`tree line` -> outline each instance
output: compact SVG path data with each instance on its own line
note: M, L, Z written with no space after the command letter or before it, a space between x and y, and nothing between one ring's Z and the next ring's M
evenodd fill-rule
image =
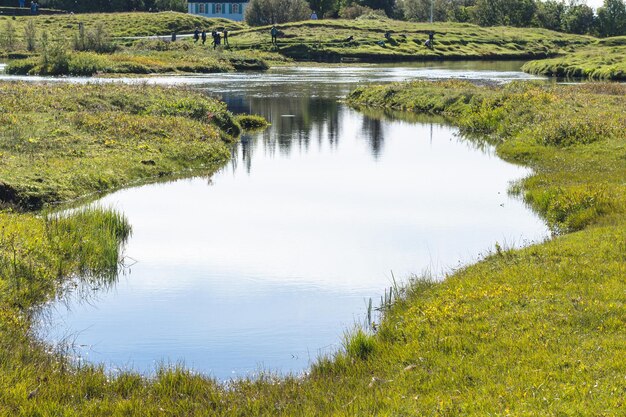
M590 34L603 37L626 35L626 0L604 0L603 6L595 11L582 0L568 0L569 2L556 0L357 0L250 0L246 20L250 25L260 25L307 19L314 10L320 18L355 18L365 14L377 14L397 19L412 21L429 21L432 13L433 21L467 22L485 26L499 26L536 27L576 34ZM187 11L187 0L39 0L39 6L77 12L156 11L165 10ZM19 0L0 0L1 6L17 6Z
M257 25L280 23L305 19L313 11L326 18L355 18L365 14L376 14L397 19L422 22L431 20L436 21L465 22L485 26L535 27L576 34L590 34L604 37L626 35L626 0L604 0L604 4L595 11L581 0L569 0L569 3L557 0L367 0L251 0L247 12L246 20L248 24Z

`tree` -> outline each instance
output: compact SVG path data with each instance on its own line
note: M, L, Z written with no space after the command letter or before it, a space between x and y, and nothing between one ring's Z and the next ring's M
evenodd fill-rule
M336 14L339 9L339 5L337 1L333 0L308 0L308 3L311 9L317 12L318 16L326 16Z
M433 21L467 21L464 2L461 0L434 0L433 7ZM430 21L431 0L403 0L398 3L403 15L406 20L421 21Z
M294 21L306 20L310 17L311 11L306 0L251 0L245 12L245 22L252 26L258 26L283 23Z
M605 37L625 35L626 33L626 4L621 0L604 0L604 5L598 9L597 24L599 35Z
M507 25L519 27L527 27L531 26L533 17L535 14L537 6L535 0L505 0L502 6L504 10L509 11L506 14L507 18L504 23Z
M474 11L475 15L476 23L482 26L490 26L501 25L521 27L527 27L531 25L537 7L534 0L477 0Z
M384 10L387 16L392 16L394 11L395 7L396 0L361 0L357 2L357 3L363 6L369 7L375 10Z
M476 23L482 26L493 26L497 25L502 24L501 17L502 17L499 10L499 0L477 0L476 4L473 10L474 18Z
M160 10L169 10L181 12L187 12L188 9L187 0L155 0L153 8ZM146 2L147 7L148 2Z
M592 9L585 4L576 4L567 8L563 16L563 21L562 25L565 32L577 34L586 34L590 32L594 25L595 21L595 17Z
M539 0L537 3L537 9L535 14L534 25L539 27L557 31L562 30L562 21L565 10L565 5L561 1L549 0L544 2Z

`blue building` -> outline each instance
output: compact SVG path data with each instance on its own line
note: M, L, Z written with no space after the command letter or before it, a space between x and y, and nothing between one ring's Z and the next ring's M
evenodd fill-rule
M244 12L249 0L230 1L230 2L218 0L206 0L202 1L188 0L188 13L211 18L224 18L236 21L242 21L244 16Z

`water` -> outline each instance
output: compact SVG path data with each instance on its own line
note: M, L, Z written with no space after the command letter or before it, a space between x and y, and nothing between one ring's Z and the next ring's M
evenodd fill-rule
M419 63L370 65L366 64L344 65L335 65L329 64L324 67L293 67L275 68L265 72L232 73L207 75L172 76L154 75L139 77L77 77L19 76L0 73L0 81L8 80L13 81L42 82L105 83L119 82L128 83L142 83L164 85L179 84L204 87L211 86L226 91L237 90L237 84L244 90L253 85L288 85L300 87L305 84L316 83L331 85L370 82L382 82L403 81L409 79L443 79L454 78L470 80L488 80L494 82L505 82L514 80L547 79L521 72L522 61L454 61L450 62L429 62Z
M401 120L388 115L355 112L337 101L358 82L446 76L471 77L497 81L528 77L512 70L486 71L477 64L455 64L447 68L373 66L353 67L276 69L267 74L238 74L203 77L169 78L170 84L193 81L197 88L222 97L234 111L263 114L273 125L263 133L246 135L233 150L232 162L211 178L200 177L125 189L106 196L97 203L123 211L134 229L125 251L127 264L136 261L110 290L93 289L90 297L74 295L51 306L41 332L48 341L70 340L79 359L105 363L111 369L133 369L150 374L160 364L180 363L221 379L251 375L260 370L300 373L318 356L339 350L344 332L363 320L368 298L377 300L395 276L400 282L429 268L437 275L478 258L497 243L519 245L547 236L546 226L519 201L506 194L511 181L527 176L530 171L498 160L491 149L460 138L456 129L433 119Z

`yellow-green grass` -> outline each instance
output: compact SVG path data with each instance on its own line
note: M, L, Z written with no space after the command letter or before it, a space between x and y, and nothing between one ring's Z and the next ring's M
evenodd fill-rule
M24 29L28 22L32 21L40 34L46 30L51 36L71 41L74 36L78 34L79 23L83 23L86 32L93 31L98 24L103 24L107 33L114 38L161 35L168 36L175 32L179 34L192 33L196 27L208 30L225 28L229 30L235 30L243 28L243 24L227 19L212 19L184 13L174 12L149 13L145 12L134 12L132 13L107 13L73 14L26 16L17 16L14 20L9 16L0 16L0 33L5 30L7 21L11 20L15 29L15 35L19 41L24 41Z
M6 30L7 21L14 26L14 44L11 50L3 50L0 54L13 57L26 57L34 53L26 51L25 28L28 22L33 22L36 33L34 54L39 54L40 35L45 31L55 39L63 39L69 46L78 34L78 23L84 23L86 33L93 31L98 23L102 23L105 31L120 46L130 47L137 54L138 49L132 47L132 37L157 35L169 37L172 32L189 33L196 27L203 29L227 29L232 50L254 50L258 53L248 57L280 63L280 56L301 61L368 61L459 60L529 59L549 57L573 51L594 42L595 38L531 28L493 27L485 28L470 24L452 23L419 23L382 19L305 21L277 25L281 33L276 47L270 43L270 27L249 27L245 24L219 19L208 19L183 13L169 12L165 13L124 13L36 16L17 17L15 21L0 17L0 32ZM97 63L103 71L130 73L132 69L143 70L141 66L117 65L103 56ZM202 62L202 72L218 72L228 69L228 63ZM175 60L167 60L163 65L157 65L150 70L158 72L163 68L176 68ZM424 45L430 31L435 33L434 48L430 49ZM196 71L200 66L193 64L194 57L185 57L191 64L181 66ZM191 41L187 39L174 44L188 45ZM390 31L391 37L386 39L384 33ZM260 56L258 52L274 52Z
M210 73L247 70L266 70L269 62L284 62L285 58L275 53L256 51L236 51L222 47L213 50L210 40L204 45L189 38L181 38L176 42L170 42L169 34L173 31L192 32L195 27L208 30L215 29L241 29L243 24L223 19L208 19L181 13L168 12L164 13L121 13L24 17L14 20L0 18L0 38L6 39L7 23L13 26L13 39L10 48L6 41L0 54L13 58L6 71L11 74L66 75L179 73ZM87 40L95 38L94 44L100 45L98 51L108 53L78 52L72 50L79 39ZM154 35L166 35L158 39L130 39L121 35ZM31 39L28 51L25 27L29 23L33 23ZM84 22L84 37L79 38L78 22Z
M270 27L251 28L234 31L231 35L231 43L238 48L259 48L273 50L297 60L333 60L348 59L368 61L395 60L488 59L519 59L550 56L588 44L595 39L590 37L567 34L541 29L502 27L481 27L469 24L449 23L417 23L382 19L384 20L325 20L298 22L278 25L278 29L284 33L278 39L278 48L272 48L270 40ZM427 48L424 44L430 30L435 32L433 50ZM387 31L391 32L391 40L386 40L384 35ZM346 41L350 36L354 37L352 41Z
M108 190L125 185L132 181L161 177L190 169L214 170L229 158L228 143L239 134L240 127L222 103L197 93L178 89L149 87L144 85L93 85L5 83L0 84L0 138L0 195L4 203L20 208L39 208L48 203L71 200L89 193Z
M558 77L581 77L600 80L626 80L626 37L606 38L592 45L579 50L570 52L563 56L556 58L530 61L523 66L523 70L530 73Z
M70 75L85 76L113 74L138 74L219 73L236 71L255 70L259 71L266 70L270 67L264 58L271 57L271 53L257 53L250 51L235 51L220 49L216 50L198 45L184 44L189 48L166 49L162 50L129 48L110 54L101 54L93 52L70 52L46 60L41 56L15 60L11 61L6 68L7 74L26 75Z
M549 241L516 251L496 244L493 253L480 262L452 273L442 283L416 279L403 289L394 289L394 303L385 307L385 315L374 331L356 330L346 337L345 349L328 358L319 358L306 377L278 377L267 374L256 380L239 380L225 385L182 368L161 369L149 378L130 373L109 375L99 366L73 366L63 355L47 353L46 347L30 338L31 321L25 306L36 305L55 291L68 271L85 269L73 257L72 236L81 235L92 241L93 227L69 236L63 250L53 246L59 230L75 230L70 226L47 231L46 219L28 214L16 220L5 220L0 230L1 288L0 303L0 409L7 415L117 416L184 415L284 415L495 416L578 415L611 416L622 414L626 392L626 185L626 147L624 110L626 86L606 84L550 87L542 85L514 84L507 87L479 87L459 82L421 83L362 88L348 97L351 103L413 112L442 114L468 133L487 135L503 158L533 167L535 173L517 187L560 234ZM11 268L12 252L7 242L13 241L20 236L19 264L40 266L38 282L49 283L46 290L28 289L15 293ZM123 219L108 222L107 234L122 240L126 229ZM98 248L116 246L102 243L86 251L99 260ZM104 216L87 214L95 225ZM65 269L58 273L59 258L64 259ZM3 213L0 220L15 214Z
M555 87L531 83L513 83L506 87L477 87L470 83L452 81L443 84L423 82L359 88L349 95L348 101L355 105L386 107L399 110L440 114L452 117L466 133L488 135L507 139L498 144L497 149L502 158L529 165L537 172L521 184L526 200L544 215L556 231L579 230L599 220L606 221L606 215L624 214L626 201L624 182L626 176L625 151L626 139L626 86L615 84L594 84L563 87Z

